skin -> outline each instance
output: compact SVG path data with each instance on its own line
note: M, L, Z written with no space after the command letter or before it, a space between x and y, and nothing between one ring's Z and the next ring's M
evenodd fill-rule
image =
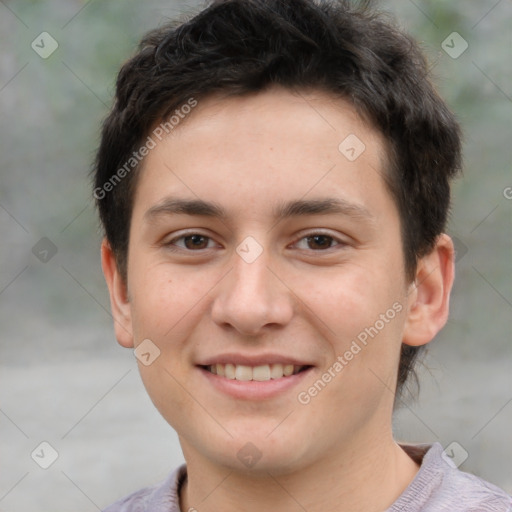
M433 251L418 262L415 282L406 282L398 211L383 179L387 156L382 136L361 120L349 104L317 91L295 93L277 88L256 95L223 99L212 97L201 101L188 117L147 155L136 191L130 234L127 283L122 280L107 240L102 244L102 265L110 293L117 340L124 347L133 348L149 338L162 352L148 367L139 362L140 375L155 406L178 434L187 464L188 477L180 496L182 510L235 510L382 511L391 505L413 479L419 468L394 440L390 426L401 342L418 346L429 342L446 322L454 269L454 248L449 236L441 234ZM232 398L213 387L196 364L225 352L248 354L287 353L314 366L298 385L266 400ZM297 402L298 393L308 389L350 346L353 340L398 301L403 309L306 405ZM276 221L271 212L282 201L340 198L366 211L366 216L350 212L296 216ZM215 202L227 211L224 219L182 214L146 214L169 196ZM365 145L364 153L351 162L337 148L349 134L355 134ZM249 264L235 250L249 235L258 242L263 252ZM262 456L252 468L245 467L236 455L250 441ZM177 238L193 232L208 237L196 248L189 239ZM333 239L306 239L320 232Z

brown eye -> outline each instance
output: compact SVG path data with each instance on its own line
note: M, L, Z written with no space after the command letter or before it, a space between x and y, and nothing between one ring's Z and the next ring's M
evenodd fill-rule
M331 249L336 246L345 247L343 246L347 245L340 240L326 233L310 233L312 234L302 237L297 243L299 249L312 251L319 252L325 252L329 249Z
M183 235L175 238L164 244L167 249L172 250L178 250L192 252L196 252L204 249L208 249L212 248L212 245L207 245L212 241L210 237L197 233L193 233L188 235Z
M316 235L304 237L306 238L309 249L318 250L329 249L331 246L331 244L334 240L334 238L330 236L322 234L316 234Z
M202 235L195 234L197 235L192 235L183 237L185 247L192 250L195 249L203 249L207 248L209 238Z

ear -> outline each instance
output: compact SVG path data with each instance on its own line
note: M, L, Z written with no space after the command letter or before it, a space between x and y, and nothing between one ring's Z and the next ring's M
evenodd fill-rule
M118 269L114 254L107 240L103 239L101 247L101 258L103 273L109 290L112 316L114 320L114 327L116 338L119 344L127 348L134 348L132 328L131 305L128 298L127 287Z
M449 312L449 300L454 278L454 246L450 236L441 233L433 250L418 261L415 281L411 285L408 297L408 309L403 338L403 343L412 346L419 346L430 342L446 323Z

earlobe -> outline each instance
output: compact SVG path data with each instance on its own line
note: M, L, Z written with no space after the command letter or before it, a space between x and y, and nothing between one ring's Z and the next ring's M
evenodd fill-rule
M108 241L104 239L101 246L101 258L103 273L109 290L112 316L114 320L114 327L116 338L119 344L128 348L133 348L134 345L133 340L131 311L131 305L128 298L128 293L126 285L118 269L116 259Z
M442 233L439 237L433 250L418 261L415 282L409 294L408 309L403 338L403 343L412 346L419 346L430 342L446 323L449 311L449 300L454 278L454 249L452 239L447 235Z

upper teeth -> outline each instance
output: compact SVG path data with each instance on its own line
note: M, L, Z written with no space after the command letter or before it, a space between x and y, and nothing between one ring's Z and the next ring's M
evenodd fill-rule
M303 366L295 366L291 364L278 364L254 366L254 367L242 365L226 364L216 364L206 367L212 373L233 380L248 381L252 380L259 381L267 381L271 379L277 379L294 374L298 373Z

